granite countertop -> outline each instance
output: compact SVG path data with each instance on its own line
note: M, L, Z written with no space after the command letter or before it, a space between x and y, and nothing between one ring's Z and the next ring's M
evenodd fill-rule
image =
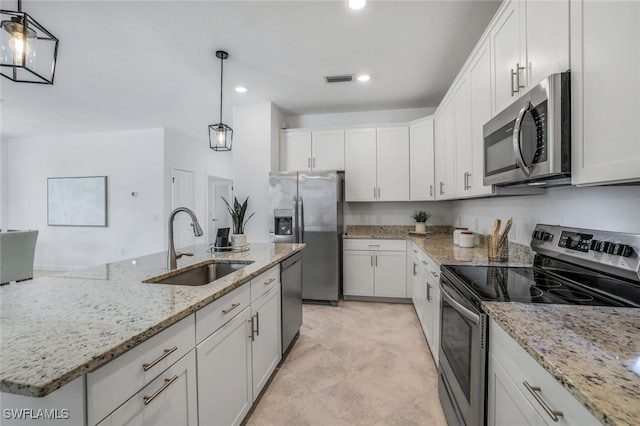
M216 299L247 282L264 271L304 248L304 244L251 244L249 251L234 253L209 253L204 245L192 247L193 257L184 257L178 260L178 269L216 259L223 262L253 262L244 268L206 285L197 287L142 283L148 278L168 273L166 265L166 252L146 256L0 287L0 391L34 397L43 397L83 374L92 371Z
M483 302L484 310L542 366L600 421L607 425L637 425L640 420L640 309L628 308Z

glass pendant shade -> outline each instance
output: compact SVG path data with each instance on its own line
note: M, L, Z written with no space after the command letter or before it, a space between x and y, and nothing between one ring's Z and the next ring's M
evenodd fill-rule
M58 46L58 39L26 13L20 11L21 6L19 1L18 6L19 11L0 10L0 71L3 76L15 82L22 82L46 84L53 84Z
M231 151L232 145L232 140L233 132L232 128L222 123L217 124L209 125L209 144L211 149L217 151Z

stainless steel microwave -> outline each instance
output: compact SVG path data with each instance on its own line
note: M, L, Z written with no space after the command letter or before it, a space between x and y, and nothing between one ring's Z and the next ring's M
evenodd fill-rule
M570 117L570 73L566 72L551 75L520 97L514 103L498 114L483 126L484 150L484 185L515 186L554 186L570 184L570 171L571 163L570 154L571 140Z

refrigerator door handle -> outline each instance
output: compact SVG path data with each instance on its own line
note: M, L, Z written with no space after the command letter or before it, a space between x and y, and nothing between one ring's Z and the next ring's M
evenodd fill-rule
M298 243L298 236L299 232L298 229L299 225L298 220L298 201L296 196L294 196L293 199L293 216L294 214L293 221L293 225L294 243Z
M301 195L299 198L299 216L300 224L299 228L300 230L300 234L299 243L304 243L304 233L305 229L304 222L304 205L303 198Z

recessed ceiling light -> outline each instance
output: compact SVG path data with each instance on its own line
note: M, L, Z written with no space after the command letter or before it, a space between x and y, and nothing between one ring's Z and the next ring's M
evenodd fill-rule
M239 93L245 93L247 92L247 88L242 86L239 86L235 88L235 91Z
M366 0L349 0L348 3L349 8L353 10L359 10L363 9L366 5Z
M362 82L366 82L370 80L370 76L365 74L364 74L357 77L358 81Z

